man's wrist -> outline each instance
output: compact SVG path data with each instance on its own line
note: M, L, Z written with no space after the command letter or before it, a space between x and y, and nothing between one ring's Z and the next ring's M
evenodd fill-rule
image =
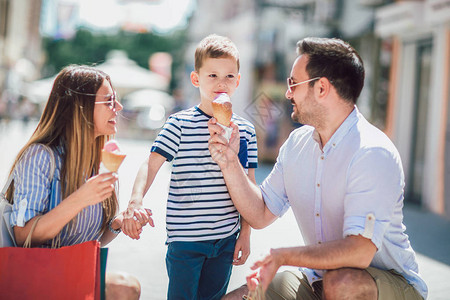
M235 155L231 157L233 158L227 158L224 162L220 164L220 167L223 173L225 171L232 171L236 169L241 169L241 165L239 159L237 155Z
M271 248L270 253L277 264L279 268L280 267L284 265L286 265L285 256L285 252L283 248L278 248L274 249L272 249Z

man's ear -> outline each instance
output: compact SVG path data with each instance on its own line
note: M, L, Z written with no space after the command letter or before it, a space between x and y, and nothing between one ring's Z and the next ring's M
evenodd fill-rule
M322 99L327 97L329 93L331 88L331 84L329 80L327 78L323 77L319 79L315 85L315 92L316 96L318 99Z
M199 75L196 71L192 71L190 75L191 82L193 85L193 86L198 88L199 86Z

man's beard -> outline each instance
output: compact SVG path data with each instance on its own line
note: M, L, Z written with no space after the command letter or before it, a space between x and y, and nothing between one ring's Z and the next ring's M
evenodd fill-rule
M323 119L326 114L325 108L320 105L315 99L313 95L313 91L314 90L310 89L304 99L303 104L303 108L296 104L294 110L291 115L292 120L301 124L316 127L321 124ZM307 109L304 108L307 107Z

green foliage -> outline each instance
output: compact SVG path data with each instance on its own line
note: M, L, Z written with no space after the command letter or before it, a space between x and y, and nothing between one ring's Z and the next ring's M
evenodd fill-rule
M160 35L152 33L133 33L120 31L115 34L95 33L87 29L82 28L78 30L73 38L68 40L48 38L44 38L44 47L47 54L47 62L44 70L45 76L50 76L56 73L65 66L69 64L99 64L104 62L108 52L112 50L123 50L127 52L129 58L137 62L141 67L148 68L148 60L151 55L156 52L166 52L171 54L173 58L172 73L175 74L177 70L182 64L186 33L185 30L174 31L173 33L165 35Z

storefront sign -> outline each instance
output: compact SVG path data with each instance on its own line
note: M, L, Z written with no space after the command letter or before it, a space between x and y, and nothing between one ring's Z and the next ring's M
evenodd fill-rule
M413 30L422 24L424 7L424 2L398 2L379 8L376 13L376 20L375 31L379 36L384 37L400 34Z
M425 2L425 19L427 23L432 24L437 24L444 23L448 21L450 21L450 0L429 0Z

